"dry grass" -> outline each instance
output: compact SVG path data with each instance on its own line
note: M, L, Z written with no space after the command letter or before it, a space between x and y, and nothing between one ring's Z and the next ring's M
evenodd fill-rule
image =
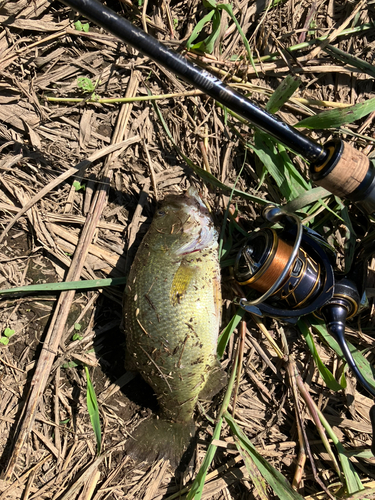
M180 193L192 183L200 186L219 226L229 198L202 183L177 155L149 101L118 104L48 102L47 97L90 98L77 87L77 77L88 77L96 84L96 96L110 98L169 94L178 95L157 101L174 139L185 155L231 186L245 160L245 169L238 182L238 189L277 202L284 201L270 177L258 190L261 167L249 151L244 157L244 143L252 133L248 127L231 119L226 123L224 113L209 99L193 91L169 72L92 25L88 34L74 29L72 12L58 2L17 0L0 3L0 212L1 216L0 283L2 288L54 281L125 276L155 209L155 202L171 191ZM150 391L144 383L123 370L121 317L121 288L81 293L64 292L59 295L26 296L1 299L0 331L10 326L16 332L7 346L0 346L0 467L8 476L0 484L0 499L46 499L113 500L118 498L152 500L168 498L192 481L204 456L213 428L201 410L197 416L199 439L193 468L184 473L173 472L163 461L145 466L133 463L123 452L128 433L149 410ZM373 97L373 78L353 65L338 61L314 45L291 55L283 50L312 37L306 31L314 20L317 36L329 35L329 42L372 65L375 39L373 30L344 38L342 31L352 25L356 10L362 24L374 19L373 4L325 1L288 0L264 12L262 2L241 1L233 4L235 15L250 38L257 74L251 65L233 60L232 56L244 53L241 37L224 14L219 42L211 55L190 55L262 104L287 74L299 74L303 85L279 114L290 125L329 106L354 104ZM248 317L243 366L236 404L236 419L263 456L292 482L300 455L295 410L300 415L317 471L315 477L310 461L306 461L298 489L305 497L339 481L304 402L294 391L286 375L288 368L255 323ZM296 328L268 322L270 334L281 346L283 335L314 400L343 444L350 449L368 448L372 439L368 412L372 402L349 375L345 395L327 390ZM150 2L146 11L129 1L110 1L110 6L172 47L180 50L203 13L200 2ZM253 487L229 431L224 429L202 499L252 499ZM83 370L72 361L87 363L95 386L102 418L103 452L96 458L96 445L85 402L86 383ZM374 312L372 307L348 332L349 340L362 348L374 348ZM369 155L373 150L374 114L347 128L362 137L355 143ZM244 227L248 230L259 225L259 206L237 199ZM224 327L235 312L230 279L224 272ZM374 479L374 458L351 458L363 481ZM318 343L319 355L336 376L343 366L330 349ZM331 222L332 237L342 258L345 229L339 220ZM224 367L231 367L238 337L232 337L223 361ZM353 218L366 235L373 227L353 206ZM216 418L220 399L205 407L210 417ZM71 341L75 323L81 324L81 340ZM311 132L315 139L329 139L331 131ZM370 269L368 287L375 288L374 264ZM262 62L260 57L277 52L276 60ZM86 185L84 190L75 190L74 180ZM304 164L296 157L295 164L305 170Z

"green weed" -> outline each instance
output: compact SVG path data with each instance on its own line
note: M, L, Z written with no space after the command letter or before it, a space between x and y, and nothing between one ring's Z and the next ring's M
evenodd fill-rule
M82 90L82 92L91 94L90 99L90 100L94 100L94 101L98 99L98 97L95 93L95 90L99 82L98 79L94 84L90 78L86 77L77 77L77 87Z
M83 24L79 20L74 23L75 30L76 29L78 31L82 31L86 33L89 32L90 27L88 22Z
M87 382L87 392L86 399L88 411L96 439L97 445L97 453L99 456L101 449L101 428L99 410L96 396L94 388L92 384L87 366L85 366L85 371Z
M82 340L83 336L79 333L81 329L81 324L77 323L75 323L74 326L75 333L73 334L72 339L73 341Z
M74 187L76 192L81 191L79 190L84 191L85 191L86 186L84 185L86 184L82 184L77 180L73 182L73 187Z
M229 4L217 4L215 0L203 0L203 5L209 12L198 22L193 31L186 44L188 50L192 49L201 52L212 53L214 49L216 41L220 33L221 23L221 11L225 10L234 23L241 37L247 52L248 58L256 72L252 54L248 41L244 33L233 12L232 6ZM204 27L212 21L211 34L204 39L203 41L193 44Z
M4 345L4 346L8 345L9 341L10 338L15 334L15 330L14 330L10 328L6 328L3 332L3 334L0 338L0 343Z
M111 286L125 285L127 280L124 276L119 278L110 278L91 280L86 280L67 282L29 285L7 289L0 289L0 295L7 295L21 293L26 294L46 292L57 292L71 290L85 290L96 289Z
M305 118L296 124L296 127L312 129L319 129L338 128L345 124L352 123L375 111L375 97L362 103L359 103L352 106L341 109L335 109L322 112L316 115Z

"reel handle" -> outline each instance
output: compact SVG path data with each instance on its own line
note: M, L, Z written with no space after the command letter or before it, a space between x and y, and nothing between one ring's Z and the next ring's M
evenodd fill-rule
M359 309L360 297L354 280L359 268L363 267L357 259L349 276L353 279L345 277L336 282L332 264L325 246L313 231L304 229L297 215L287 213L277 207L267 206L264 213L265 218L272 223L282 222L286 225L295 222L293 247L287 243L293 236L290 231L285 231L284 239L272 229L263 229L250 235L247 243L238 253L234 269L235 278L241 286L248 286L262 294L253 300L240 299L240 306L246 311L259 316L267 316L293 323L301 316L311 313L325 320L328 331L337 341L349 366L359 382L375 398L375 390L363 376L356 364L346 342L345 335L346 320L356 315ZM366 250L362 259L371 253Z
M375 388L370 385L358 368L347 344L345 337L345 331L346 321L356 315L358 311L360 300L359 294L356 286L354 282L345 278L336 283L335 290L333 297L321 308L319 312L326 324L328 332L336 339L350 368L355 375L357 379L366 390L375 398Z

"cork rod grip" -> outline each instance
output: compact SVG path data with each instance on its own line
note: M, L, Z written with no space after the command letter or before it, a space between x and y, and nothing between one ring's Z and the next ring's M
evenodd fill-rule
M369 168L369 158L364 154L357 150L347 143L343 142L343 150L341 155L333 169L328 174L321 178L315 180L316 183L325 188L337 196L344 197L355 191L364 179Z

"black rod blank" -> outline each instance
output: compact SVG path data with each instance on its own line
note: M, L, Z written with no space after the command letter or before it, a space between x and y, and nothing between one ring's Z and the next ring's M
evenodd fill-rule
M258 106L247 98L226 85L214 75L191 62L173 50L168 48L142 30L134 26L128 21L96 0L62 0L63 3L75 10L106 30L163 66L217 101L251 122L257 127L275 138L293 151L311 162L323 162L327 154L322 145L304 135L275 116Z

